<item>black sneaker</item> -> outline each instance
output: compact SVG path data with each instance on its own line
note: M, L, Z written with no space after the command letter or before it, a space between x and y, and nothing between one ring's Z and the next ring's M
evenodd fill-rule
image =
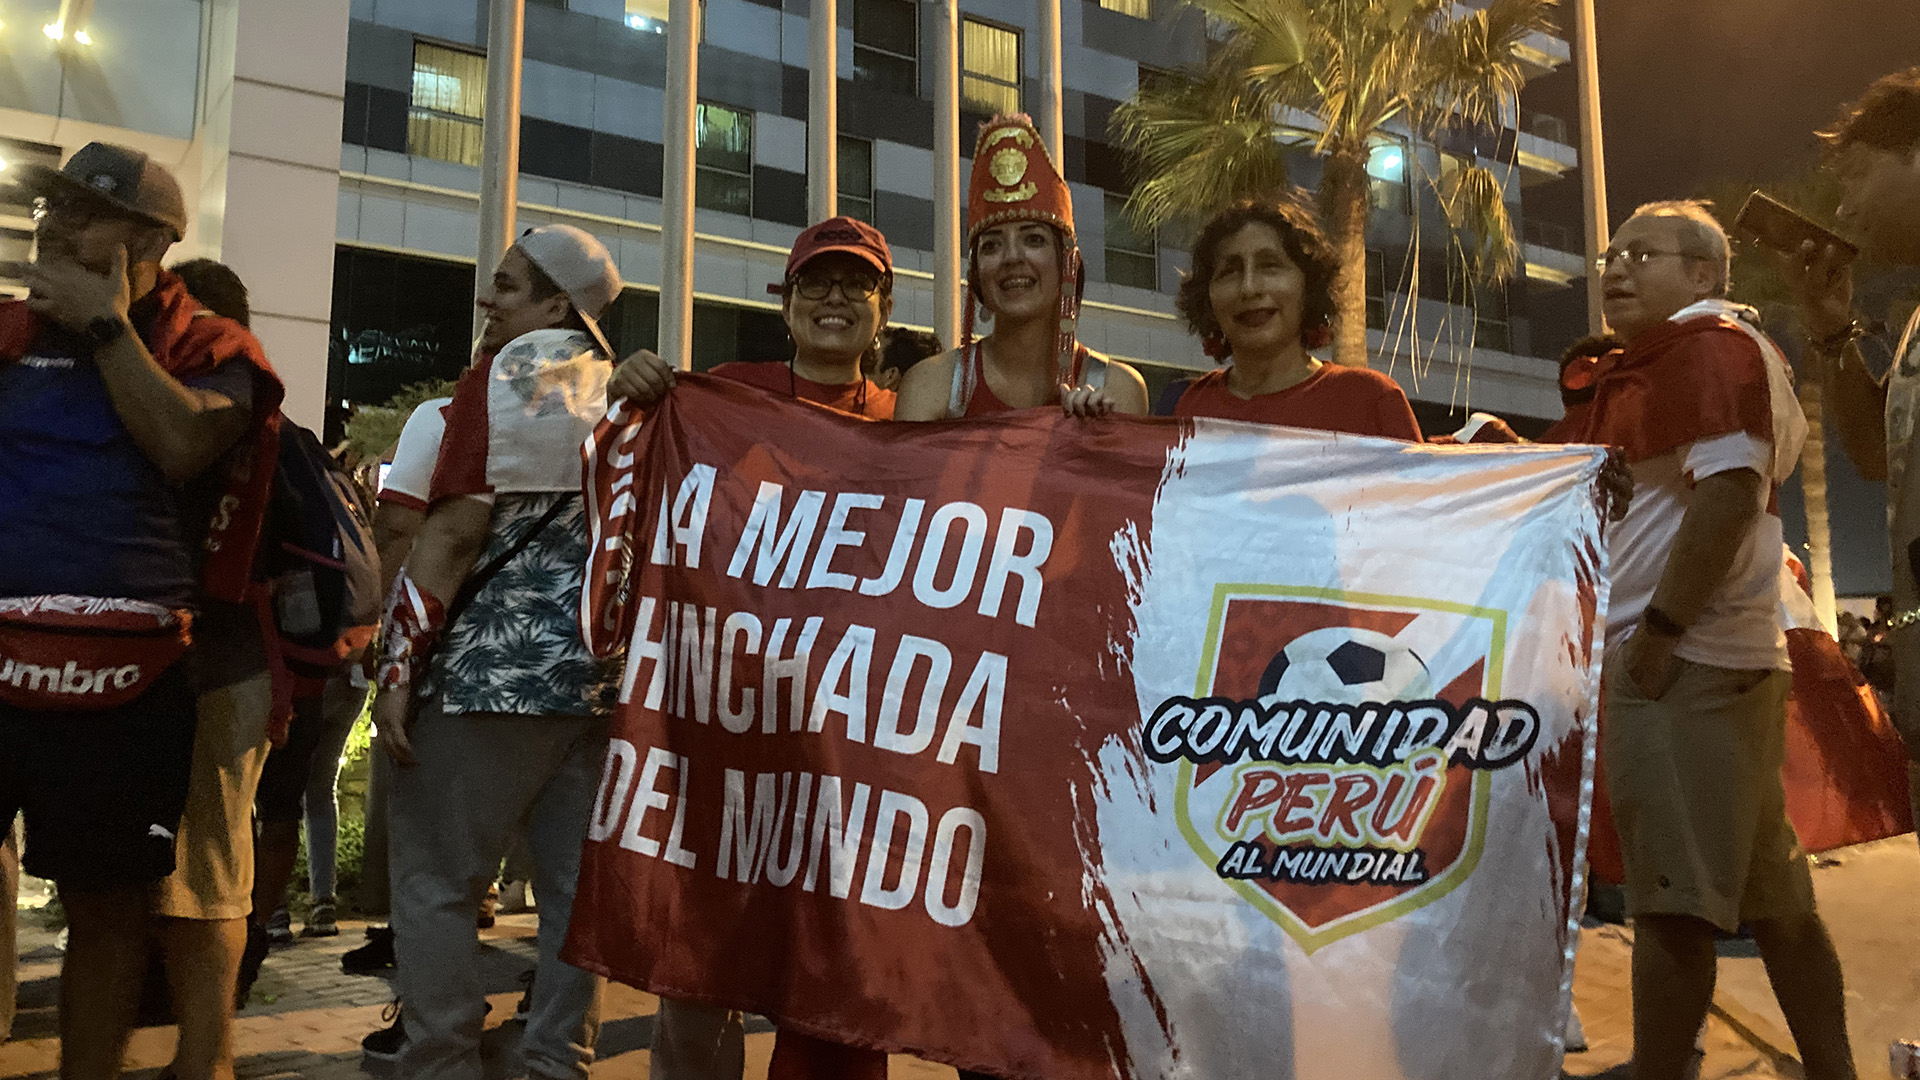
M538 969L527 971L518 978L525 988L516 1008L515 1019L524 1021L529 1015L533 1001L535 980Z
M289 945L295 938L291 929L290 914L287 908L283 905L271 914L266 924L265 932L270 945Z
M366 931L367 943L342 955L341 964L343 972L348 975L371 976L380 975L392 971L395 963L394 944L394 930L389 927L368 927Z
M366 1059L386 1063L394 1063L398 1061L406 1041L401 1012L401 1003L397 998L382 1011L382 1021L391 1021L390 1026L372 1032L362 1040L363 1055ZM483 1017L491 1012L491 1004L485 1004L483 1011Z
M390 1021L390 1025L369 1034L362 1041L363 1056L369 1060L388 1063L397 1062L406 1040L401 1014L400 1001L396 999L382 1011L381 1020Z
M235 989L235 1012L242 1010L248 1002L252 988L258 977L262 966L269 953L271 943L269 930L250 921L247 924L247 940L239 966Z

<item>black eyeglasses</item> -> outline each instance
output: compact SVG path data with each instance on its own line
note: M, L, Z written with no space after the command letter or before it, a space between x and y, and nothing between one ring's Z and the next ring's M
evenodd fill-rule
M864 301L873 295L880 287L880 279L873 274L856 273L835 277L824 274L802 273L791 280L792 287L801 297L816 301L825 299L837 284L844 299L854 302Z

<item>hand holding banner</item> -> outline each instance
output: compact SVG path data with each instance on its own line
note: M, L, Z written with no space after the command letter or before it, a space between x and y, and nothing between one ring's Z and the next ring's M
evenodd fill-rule
M597 529L582 618L597 647L628 649L622 703L584 857L568 954L575 963L657 992L761 1012L806 1033L1011 1076L1537 1077L1557 1071L1586 812L1606 589L1596 489L1598 449L1441 447L1219 422L1075 421L1046 409L983 422L870 424L724 382L688 377L643 425L616 410L587 446Z

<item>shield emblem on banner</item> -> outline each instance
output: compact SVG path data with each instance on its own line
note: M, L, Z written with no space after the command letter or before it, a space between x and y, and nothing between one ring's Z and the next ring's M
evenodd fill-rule
M1484 843L1492 778L1486 771L1451 765L1436 750L1381 769L1362 764L1240 761L1180 764L1175 803L1182 831L1197 856L1310 953L1338 939L1391 921L1442 898L1474 871ZM1355 593L1322 588L1222 583L1216 587L1194 696L1355 706L1441 700L1459 707L1474 698L1499 699L1507 613L1500 610L1426 598Z

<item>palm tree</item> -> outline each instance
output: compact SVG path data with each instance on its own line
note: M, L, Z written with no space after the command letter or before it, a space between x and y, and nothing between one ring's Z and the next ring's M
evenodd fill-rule
M1337 312L1333 357L1342 364L1366 366L1366 228L1371 208L1368 160L1390 131L1430 143L1460 127L1498 128L1512 122L1525 76L1518 52L1528 35L1551 29L1549 10L1557 0L1491 0L1483 9L1456 13L1452 0L1185 0L1228 34L1198 76L1174 75L1146 87L1114 114L1115 137L1135 155L1138 181L1128 211L1142 229L1195 222L1240 198L1273 193L1287 184L1286 147L1306 144L1325 159L1319 193L1344 270L1335 287ZM1406 169L1437 193L1451 234L1449 244L1464 270L1485 281L1502 281L1514 271L1518 257L1501 178L1477 164L1428 174L1415 154L1405 154ZM1317 132L1286 121L1289 108L1313 117Z

